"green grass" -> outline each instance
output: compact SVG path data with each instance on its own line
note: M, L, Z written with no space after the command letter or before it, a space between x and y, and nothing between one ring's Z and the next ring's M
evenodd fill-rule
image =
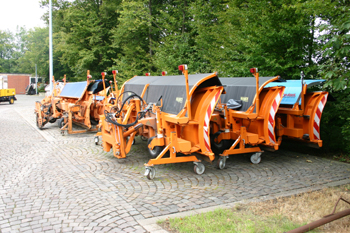
M282 232L286 232L311 222L318 220L331 213L340 196L350 201L350 184L337 187L331 188L326 188L321 190L299 194L288 197L283 197L271 200L238 205L234 208L222 209L218 209L214 211L197 215L180 218L168 219L157 223L165 229L173 233L191 232L221 232L264 233ZM350 232L350 230L348 218L342 218L322 226L310 232ZM349 208L348 204L340 201L337 207L337 212L345 210Z
M301 226L292 222L283 216L276 216L264 217L255 215L247 210L219 209L214 211L197 215L180 218L169 219L158 223L165 228L173 232L206 233L218 232L257 233L276 233L285 232Z

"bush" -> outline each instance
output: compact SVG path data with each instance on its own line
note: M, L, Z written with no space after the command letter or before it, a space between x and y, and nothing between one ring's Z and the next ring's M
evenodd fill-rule
M328 101L324 109L321 120L321 131L323 142L324 148L329 151L347 154L350 155L350 118L349 114L350 110L350 89L346 89L341 91L330 93L335 99L335 101ZM330 100L330 97L327 98Z

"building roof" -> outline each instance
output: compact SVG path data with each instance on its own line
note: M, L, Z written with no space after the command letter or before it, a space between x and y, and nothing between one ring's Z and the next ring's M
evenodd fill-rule
M32 74L24 74L10 73L0 73L0 75L15 75L19 76L17 75L28 76L32 76Z

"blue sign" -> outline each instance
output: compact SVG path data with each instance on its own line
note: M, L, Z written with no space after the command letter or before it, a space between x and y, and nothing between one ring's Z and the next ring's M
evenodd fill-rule
M282 104L290 105L294 105L297 102L302 90L302 87L301 80L286 80L286 82L272 82L266 85L265 87L281 86L285 86L286 87L284 93L281 103ZM323 83L326 80L304 80L302 81L308 85L308 87L309 87ZM298 103L301 104L301 98Z

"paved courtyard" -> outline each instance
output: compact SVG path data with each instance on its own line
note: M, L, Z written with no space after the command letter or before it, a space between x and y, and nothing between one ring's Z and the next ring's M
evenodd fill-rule
M262 162L257 165L250 164L248 155L230 156L225 170L217 170L214 165L204 162L207 171L202 175L196 175L193 171L193 163L162 165L156 166L157 172L155 179L151 181L143 176L145 170L143 164L149 160L145 142L138 138L126 160L119 160L113 156L111 152L105 153L101 146L95 146L93 133L62 136L56 124L47 124L41 132L35 125L34 102L44 97L19 95L16 104L0 103L0 232L157 232L166 232L149 223L158 217L179 213L195 213L218 206L228 206L236 202L246 200L270 198L313 190L328 186L350 183L350 165L321 158L282 150L275 152L265 152L262 157Z

